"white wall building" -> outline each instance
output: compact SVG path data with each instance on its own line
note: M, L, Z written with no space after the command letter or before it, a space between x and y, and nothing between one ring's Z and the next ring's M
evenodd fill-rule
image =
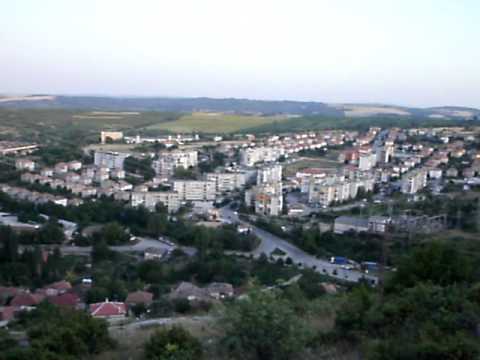
M214 182L215 184L216 193L219 194L229 191L233 191L244 187L246 183L246 174L238 172L234 172L232 173L208 173L206 176L206 180L210 182Z
M153 162L153 167L156 173L161 176L168 177L173 175L176 168L180 167L186 169L197 166L198 164L198 152L194 150L188 151L177 150L175 151L167 152L163 152L159 154L159 159Z
M107 151L96 151L94 155L94 164L99 167L105 167L111 169L123 169L124 162L126 158L131 155L127 153L122 153Z
M273 183L281 182L282 180L282 166L278 164L274 164L276 165L268 165L263 167L258 170L257 175L257 184L260 185L260 184Z
M249 148L241 150L240 157L241 155L241 164L245 166L253 166L257 163L262 162L273 162L279 159L282 154L284 153L283 149L274 147L257 147L253 148Z
M173 184L173 190L178 193L181 200L188 201L211 201L215 200L216 194L216 183L212 181L186 180L176 180Z

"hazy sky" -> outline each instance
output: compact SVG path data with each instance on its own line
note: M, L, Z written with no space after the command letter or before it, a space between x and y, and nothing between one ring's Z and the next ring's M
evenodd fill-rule
M27 93L239 97L266 99L315 100L329 102L381 102L420 106L439 105L463 105L480 107L480 0L226 0L0 0L0 93Z

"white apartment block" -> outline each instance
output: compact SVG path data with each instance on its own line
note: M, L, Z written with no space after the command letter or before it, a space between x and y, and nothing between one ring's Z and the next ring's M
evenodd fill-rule
M420 190L427 186L427 172L421 169L415 170L406 174L402 177L401 186L401 192L405 194L416 194Z
M372 153L371 149L367 150L362 150L362 148L359 152L359 164L358 166L360 171L368 171L375 167L376 163L376 158L377 158L375 153Z
M274 183L281 182L282 180L282 166L278 164L274 164L276 165L268 165L259 169L257 173L257 185L269 183Z
M131 155L127 153L122 153L107 151L96 151L94 155L94 164L98 167L105 167L111 169L123 169L124 162L126 158Z
M17 170L23 170L34 171L35 169L35 162L29 159L17 159L15 162L15 166Z
M214 182L216 191L217 194L221 194L225 192L232 191L243 188L246 183L246 174L238 172L233 172L231 173L208 173L206 176L206 180L210 182Z
M173 190L178 193L181 200L188 201L211 201L215 200L216 194L216 183L212 181L185 180L176 180L173 184Z
M157 204L162 204L167 207L168 212L172 213L178 211L181 205L181 201L178 193L174 192L132 192L130 200L131 201L131 205L135 207L139 206L143 206L150 210L154 210Z
M245 202L247 206L254 206L256 215L257 214L268 216L280 216L283 208L283 200L282 183L277 183L273 184L266 184L255 186L245 192Z
M367 176L353 180L333 177L317 182L313 181L310 184L308 194L308 201L311 203L316 203L324 207L328 207L334 202L343 202L355 198L358 194L359 190L362 189L367 192L373 191L375 181L373 176Z
M186 151L176 150L178 151L167 152L163 152L159 154L159 159L153 162L153 167L156 173L161 176L168 177L173 175L176 168L180 167L186 169L197 166L198 162L198 151Z
M245 166L253 166L257 163L262 162L273 162L279 159L282 154L284 153L283 149L275 147L257 147L253 148L249 148L241 150L241 164Z

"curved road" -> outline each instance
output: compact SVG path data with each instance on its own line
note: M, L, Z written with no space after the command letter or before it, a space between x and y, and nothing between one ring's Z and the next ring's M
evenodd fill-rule
M258 236L261 240L260 244L255 250L250 253L242 253L245 255L252 255L257 258L264 252L267 256L277 248L281 250L297 264L301 263L304 267L314 268L315 271L334 277L341 280L356 282L363 278L376 283L377 279L375 276L367 275L357 270L348 270L344 269L339 265L332 264L325 260L319 259L307 253L289 242L274 235L264 230L254 226L239 219L237 215L232 210L227 207L220 208L222 218L235 222L250 226L254 234ZM333 273L336 269L336 274Z

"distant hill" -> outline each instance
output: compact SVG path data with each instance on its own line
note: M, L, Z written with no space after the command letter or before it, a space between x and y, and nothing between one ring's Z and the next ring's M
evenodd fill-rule
M329 104L320 102L284 101L271 101L229 98L217 99L204 97L192 98L144 97L113 97L79 96L60 96L36 94L24 96L0 96L0 107L17 108L73 109L80 110L141 111L194 112L217 112L252 115L280 115L321 116L355 118L363 118L379 116L386 117L424 117L437 119L452 118L458 118L469 119L480 116L480 110L475 108L448 106L425 108L417 108L380 104Z

